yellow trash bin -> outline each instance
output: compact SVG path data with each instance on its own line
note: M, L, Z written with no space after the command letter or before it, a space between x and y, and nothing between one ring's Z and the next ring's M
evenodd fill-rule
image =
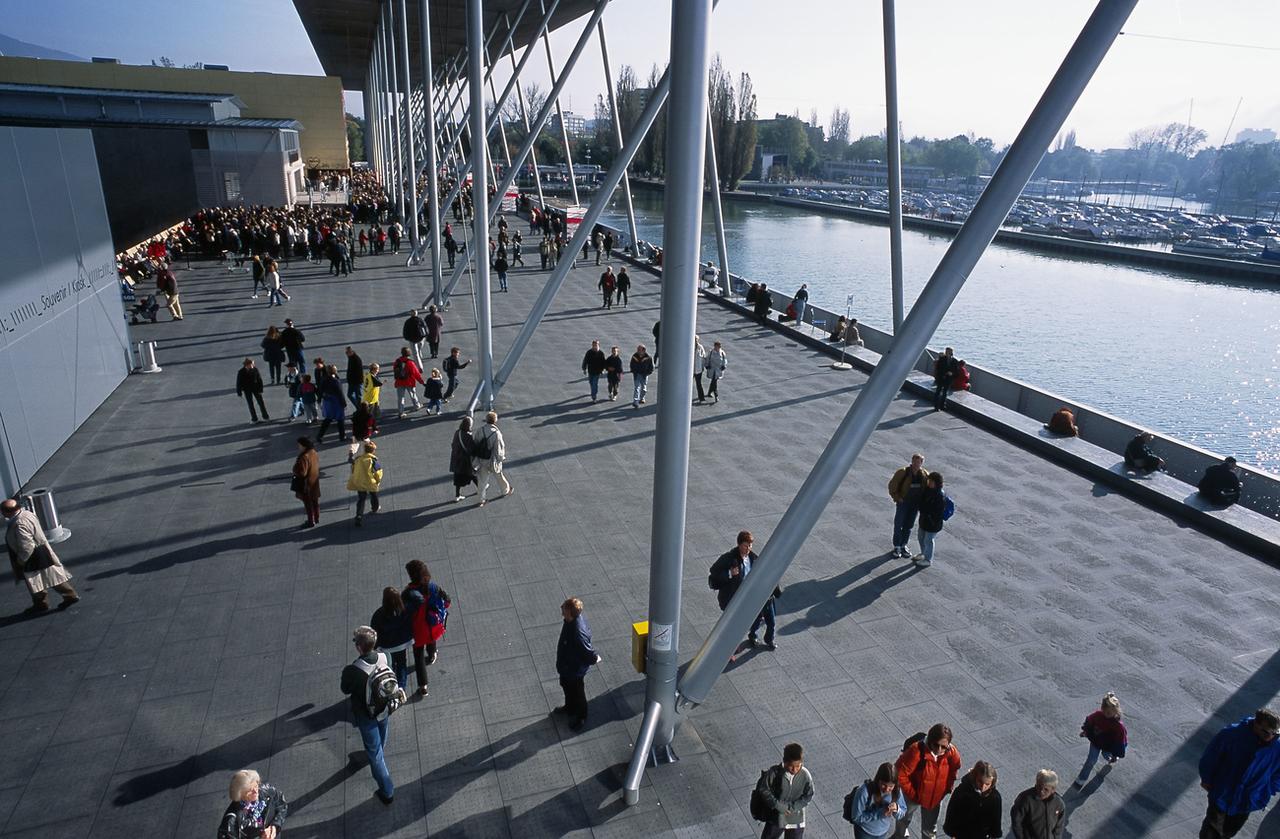
M632 661L634 669L639 673L646 673L646 655L649 630L649 621L633 622L632 629Z

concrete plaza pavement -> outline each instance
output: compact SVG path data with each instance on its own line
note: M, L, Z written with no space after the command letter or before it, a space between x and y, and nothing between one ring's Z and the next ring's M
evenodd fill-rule
M787 741L802 742L818 790L806 836L850 835L839 814L842 797L916 731L947 721L967 767L980 757L997 765L1006 809L1041 766L1056 769L1067 786L1086 754L1078 725L1107 689L1120 694L1130 731L1131 755L1068 800L1071 837L1195 837L1203 807L1194 762L1218 728L1274 700L1280 687L1280 570L911 398L898 397L784 580L776 652L750 652L733 665L677 734L678 763L648 772L637 808L621 804L621 778L639 722L644 682L630 667L630 624L646 611L656 383L639 411L625 398L591 404L578 365L592 337L631 353L657 319L658 283L638 270L629 308L600 309L594 265L574 271L498 403L515 494L485 506L453 503L447 445L479 365L464 370L463 389L442 418L395 419L393 388L384 388L380 456L386 470L383 511L354 529L344 446L324 440L321 527L299 531L304 512L287 488L297 435L316 431L288 423L284 388L268 387L272 423L251 426L233 380L242 357L258 357L265 326L291 316L307 336L307 353L345 365L344 345L386 365L397 354L405 311L423 298L430 272L390 256L361 259L352 277L328 278L323 267L294 262L281 273L293 300L267 313L246 275L204 262L179 273L187 319L137 327L134 338L156 338L162 374L131 376L30 483L53 487L72 538L57 548L85 599L67 612L27 619L23 590L12 588L0 625L0 831L11 837L213 836L233 770L254 766L292 802L286 837L746 837L760 833L746 811L750 787ZM745 527L763 544L866 377L830 369L824 356L709 302L700 306L703 341L723 340L731 360L719 403L694 408L681 651L688 659L719 615L705 571ZM388 760L399 790L391 808L379 804L337 677L352 655L350 637L413 558L424 559L455 601L429 695L393 716ZM944 475L959 510L938 540L936 564L924 571L888 557L892 508L884 484L915 450ZM580 595L604 660L587 678L591 721L576 735L548 711L562 701L553 666L561 600ZM495 342L500 359L546 276L535 268L512 271L509 294L494 294ZM446 342L475 358L471 295L465 278L446 318ZM1280 836L1280 814L1252 816L1242 837Z

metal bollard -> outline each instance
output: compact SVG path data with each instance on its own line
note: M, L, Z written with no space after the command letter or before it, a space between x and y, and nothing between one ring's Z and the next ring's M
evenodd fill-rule
M61 525L51 489L47 488L38 488L23 496L24 505L35 514L39 520L47 538L50 543L57 543L67 540L71 535L71 530Z
M140 373L157 373L162 371L162 368L157 364L155 354L156 341L152 340L145 340L137 343L139 361L141 365L134 371Z

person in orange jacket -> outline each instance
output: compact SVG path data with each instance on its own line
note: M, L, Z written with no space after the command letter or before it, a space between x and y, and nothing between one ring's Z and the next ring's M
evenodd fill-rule
M897 825L896 839L908 836L908 827L916 812L920 811L922 836L926 839L934 839L942 800L953 790L961 763L960 753L952 743L952 730L944 724L939 723L932 726L922 739L915 739L907 744L896 763L899 786L907 802L907 814Z

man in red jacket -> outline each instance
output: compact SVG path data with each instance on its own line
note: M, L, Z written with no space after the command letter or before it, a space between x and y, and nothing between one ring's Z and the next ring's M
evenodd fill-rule
M947 726L939 722L931 727L923 739L909 743L896 762L899 786L907 802L907 816L898 821L895 839L904 839L909 836L908 826L918 810L921 815L921 832L924 839L934 839L942 799L953 790L961 762L960 752L952 743L952 730Z
M398 411L399 418L404 418L406 409L406 399L411 399L415 410L421 409L421 405L415 387L420 384L425 385L420 369L410 356L410 347L401 347L400 356L393 364L394 385L397 393Z

